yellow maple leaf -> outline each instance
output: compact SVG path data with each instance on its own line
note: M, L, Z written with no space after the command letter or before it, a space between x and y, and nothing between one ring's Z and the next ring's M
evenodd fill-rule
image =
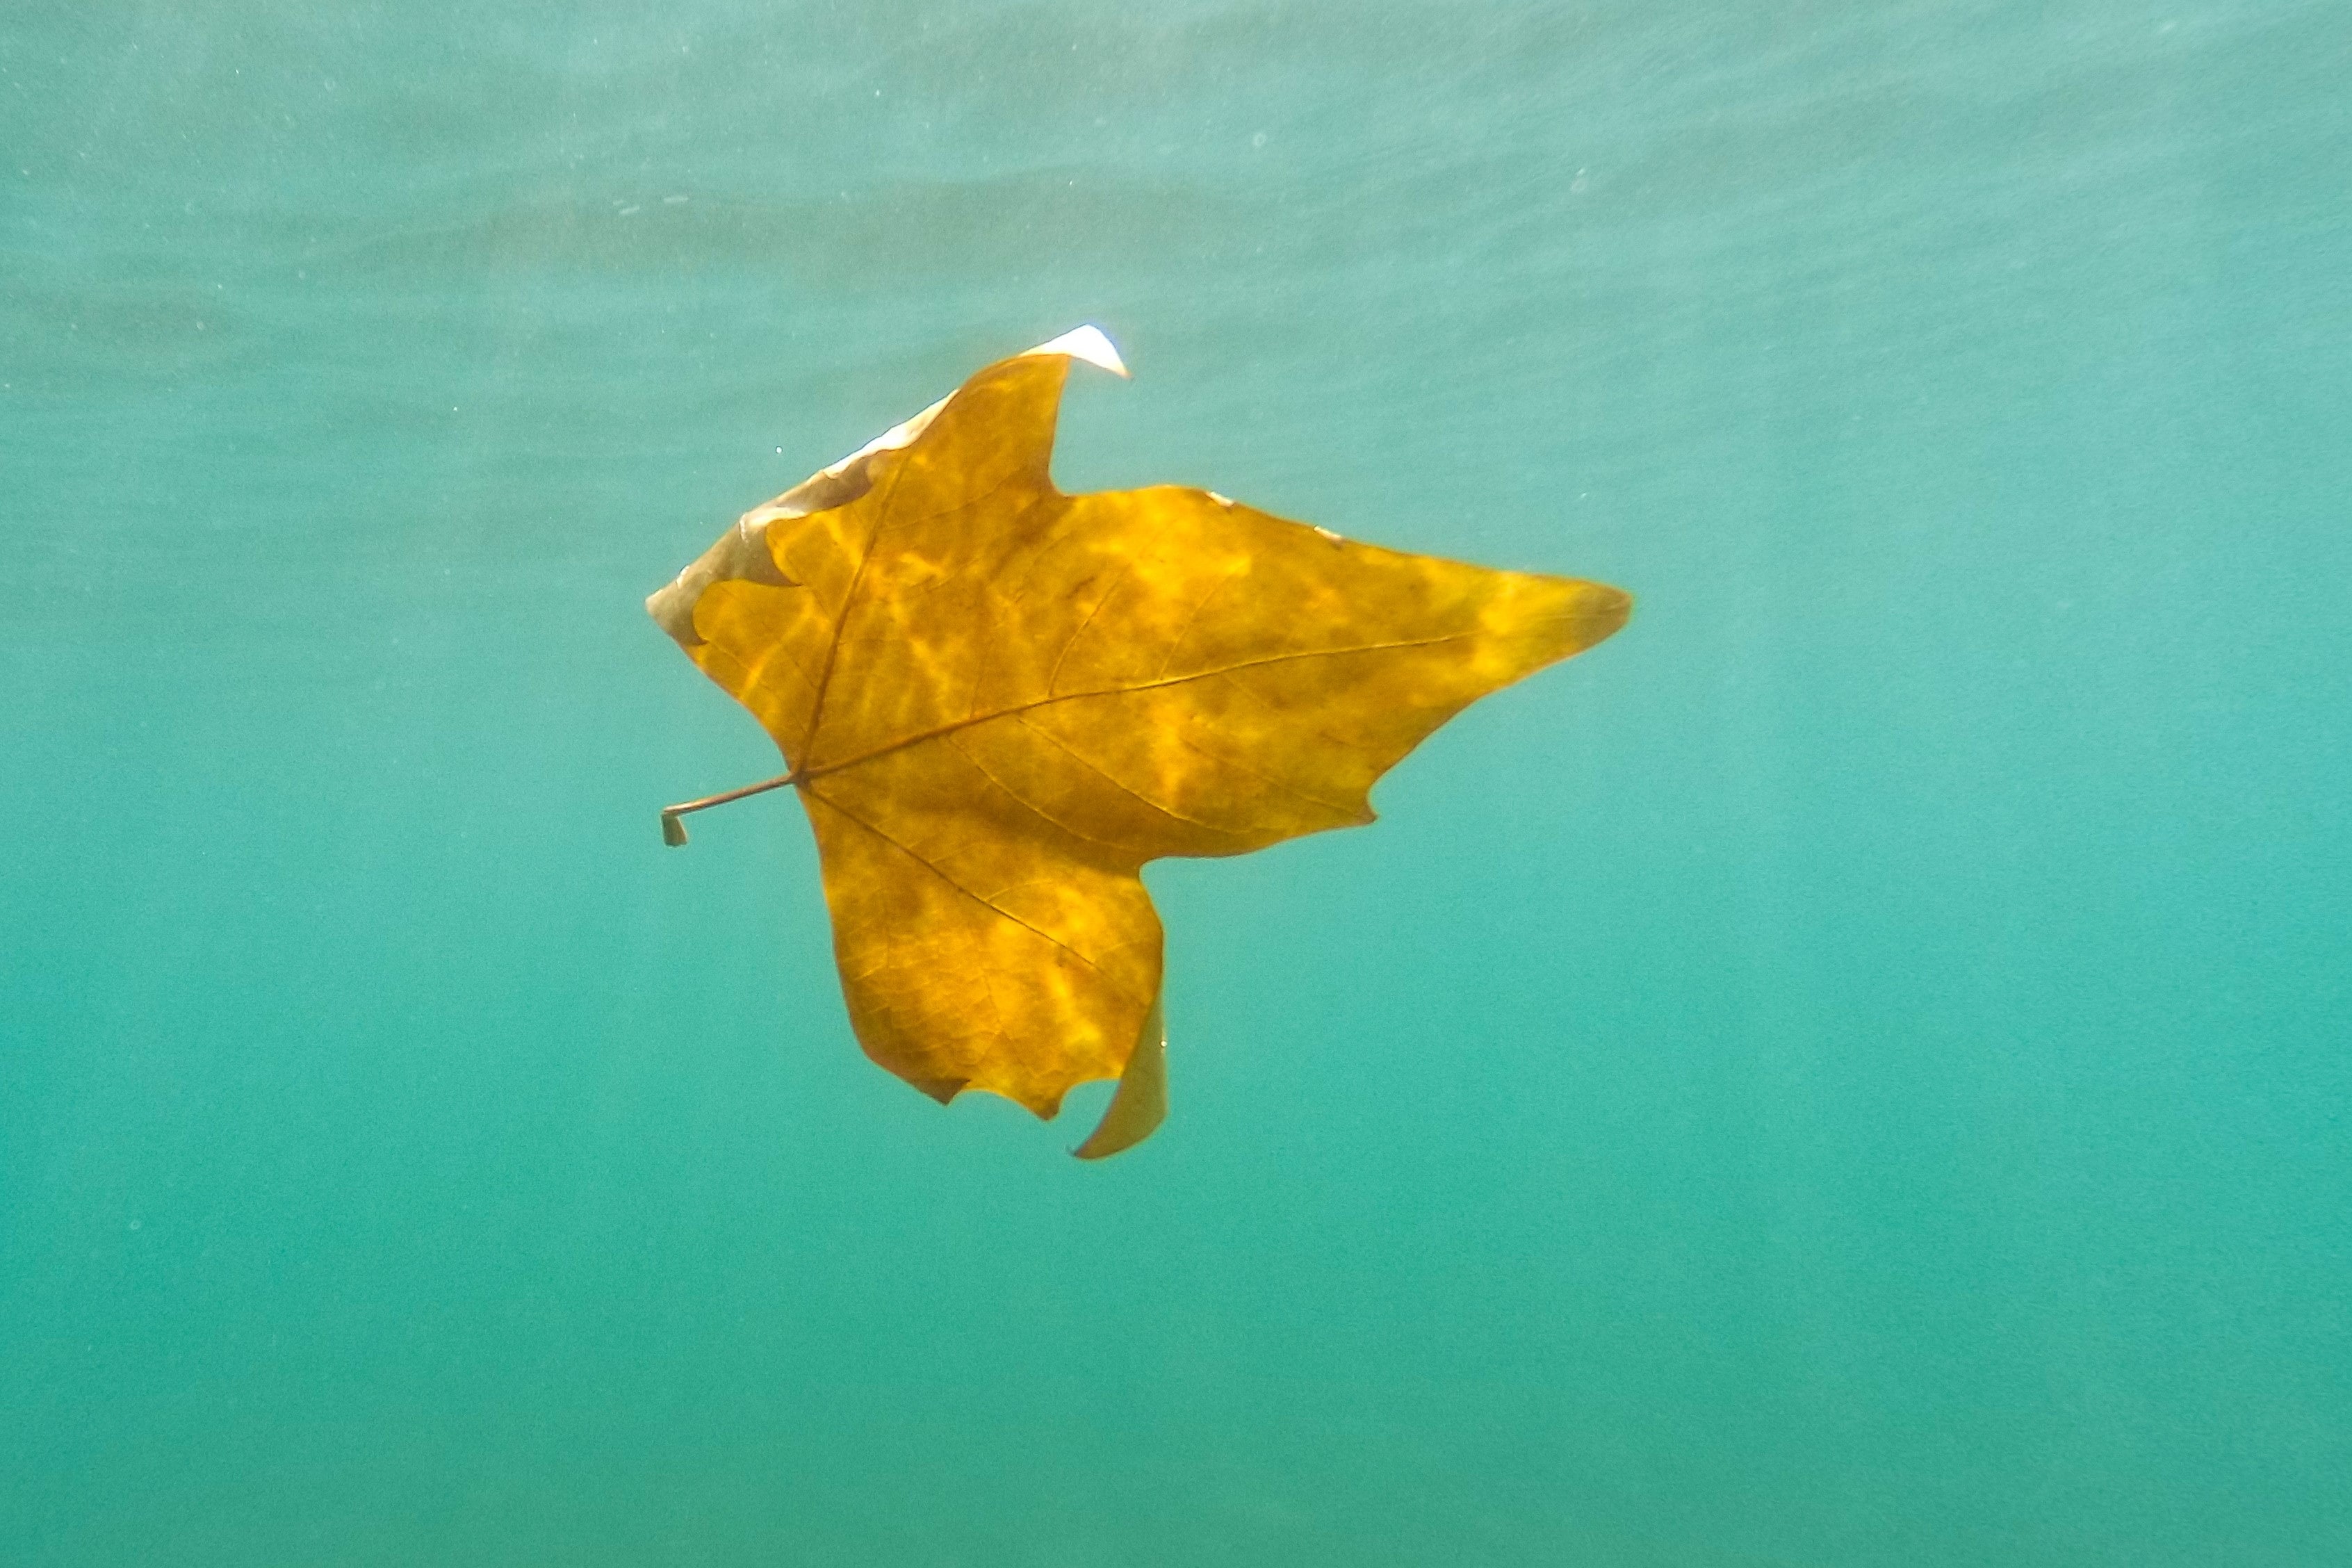
M994 1091L1051 1119L1074 1084L1121 1078L1103 1122L1076 1152L1096 1158L1140 1142L1165 1113L1161 928L1138 872L1153 858L1242 854L1301 834L1370 822L1369 787L1427 734L1475 699L1601 640L1624 624L1632 601L1617 588L1377 549L1182 486L1066 496L1048 474L1060 395L1072 358L1126 374L1108 339L1091 326L981 370L950 397L744 518L646 607L702 669L755 715L781 748L789 772L764 784L666 809L665 837L684 844L683 814L770 788L794 787L814 828L850 1021L871 1058L943 1102L968 1087Z

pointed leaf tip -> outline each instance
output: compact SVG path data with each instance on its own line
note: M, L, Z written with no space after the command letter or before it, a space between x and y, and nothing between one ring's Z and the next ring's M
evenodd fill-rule
M1125 378L1132 377L1114 345L1101 330L1091 324L1086 324L1026 352L1026 355L1061 354L1079 360Z
M1164 1119L1167 1108L1164 1016L1161 1002L1156 998L1147 1016L1114 1094L1097 1127L1072 1153L1080 1160L1099 1160L1122 1152L1147 1139Z

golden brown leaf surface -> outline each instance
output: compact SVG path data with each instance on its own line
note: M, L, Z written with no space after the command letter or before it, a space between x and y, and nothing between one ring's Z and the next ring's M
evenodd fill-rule
M1048 468L1067 354L1037 350L983 368L949 399L859 455L754 512L648 605L708 675L751 710L781 747L815 832L849 1014L863 1047L879 1064L944 1101L966 1087L992 1090L1051 1118L1072 1085L1139 1068L1082 1154L1110 1153L1149 1133L1165 1100L1158 1056L1162 931L1138 871L1155 857L1235 855L1302 834L1371 821L1366 792L1414 744L1473 700L1603 639L1625 622L1631 600L1613 587L1380 550L1179 486L1065 496Z

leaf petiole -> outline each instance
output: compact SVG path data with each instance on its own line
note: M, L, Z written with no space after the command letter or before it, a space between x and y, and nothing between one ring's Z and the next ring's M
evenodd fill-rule
M689 814L799 783L802 776L794 771L763 782L662 808L660 815L664 842L669 847L684 847L689 840L682 817Z

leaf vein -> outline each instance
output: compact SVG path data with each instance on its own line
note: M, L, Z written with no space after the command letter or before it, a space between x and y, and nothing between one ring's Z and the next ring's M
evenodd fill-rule
M1426 638L1406 639L1335 648L1299 650L1238 661L1229 665L1122 686L1048 696L953 721L889 742L838 762L806 766L800 776L808 780L839 773L878 758L980 724L1064 702L1137 694L1288 662L1437 646L1470 640L1474 634L1461 633Z
M957 892L992 912L1020 926L1073 957L1125 994L1124 989L1091 958L1061 938L1005 909L961 882L923 855L831 797L810 787L809 795L902 854Z

